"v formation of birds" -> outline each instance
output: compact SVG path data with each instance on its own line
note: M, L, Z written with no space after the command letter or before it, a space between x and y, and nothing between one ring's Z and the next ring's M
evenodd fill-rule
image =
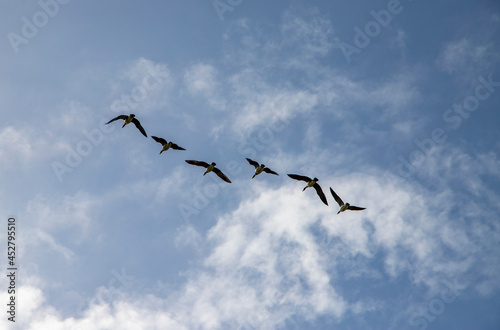
M329 205L327 199L321 187L317 182L320 181L316 177L312 179L306 176L295 174L288 174L289 177L296 180L306 182L306 185L303 189L304 192L307 188L313 187L321 200L325 205ZM219 177L227 183L231 183L230 179L219 169L216 166L216 162L208 163L203 161L191 160L185 160L185 162L191 165L200 166L206 169L203 175L213 172ZM129 115L120 115L110 120L105 124L109 124L120 119L124 121L122 128L128 124L133 123L142 134L147 138L147 134L137 118L136 120L134 113ZM333 197L340 207L338 214L347 210L352 210L354 211L363 210L366 208L351 205L348 203L344 203L342 199L341 199L330 186L330 191ZM257 162L247 157L246 159L250 165L254 166L255 172L252 179L263 172L275 175L280 175L264 165ZM151 136L154 140L162 145L161 153L170 149L177 150L187 150L170 141L170 142L160 137Z

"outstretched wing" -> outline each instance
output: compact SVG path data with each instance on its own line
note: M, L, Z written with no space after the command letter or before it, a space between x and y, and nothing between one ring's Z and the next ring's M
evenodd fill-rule
M269 168L266 167L262 170L265 172L270 174L279 175L279 174L273 171Z
M147 137L147 135L144 129L141 125L139 121L135 118L133 118L132 121L142 134L146 137Z
M328 205L328 203L326 197L323 192L319 184L315 183L313 187L314 187L318 195L323 202L324 204Z
M305 176L303 176L295 174L288 174L289 177L293 179L307 182L309 182L312 180L309 177Z
M213 172L217 174L221 179L229 183L231 183L231 182L228 177L217 168L215 167L213 170Z
M256 168L258 168L260 166L259 163L256 162L248 158L245 159L249 162L249 164L255 167Z
M190 160L185 160L185 162L192 165L201 166L206 168L210 165L207 163L202 161Z
M129 117L126 115L120 115L118 116L117 117L112 119L105 124L108 124L112 122L120 119L125 120Z
M171 146L172 149L177 150L187 150L181 147L176 144L172 143Z
M341 198L335 193L331 187L330 188L331 193L335 200L339 205L340 206L344 205L344 204Z
M350 210L362 210L366 209L366 208L354 206L351 206L351 205L347 208Z
M167 141L165 139L154 136L151 136L155 141L163 145L167 144Z

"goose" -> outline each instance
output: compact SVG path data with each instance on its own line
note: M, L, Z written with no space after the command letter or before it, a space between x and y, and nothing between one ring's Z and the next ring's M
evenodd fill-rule
M159 137L153 136L151 136L154 140L162 145L162 151L161 149L160 154L164 151L166 151L171 148L175 150L187 150L183 148L172 142L168 142L164 139Z
M190 160L185 160L188 164L205 167L206 169L205 173L202 175L206 175L208 173L213 171L215 173L223 180L229 183L231 183L231 182L228 177L217 168L215 167L217 163L213 162L210 164L207 163L202 161Z
M362 210L367 209L362 207L353 206L348 203L344 203L340 197L335 193L331 187L330 188L331 194L339 205L340 207L340 209L337 214L338 214L347 210Z
M124 120L124 124L123 124L122 128L124 127L131 122L135 124L135 125L144 136L147 137L147 135L144 129L141 125L139 121L136 119L134 114L129 114L131 115L120 115L115 118L111 119L110 121L106 123L106 125L111 123L112 122L120 119Z
M326 197L323 192L320 186L316 181L320 181L316 178L312 179L306 176L303 176L295 174L288 174L289 177L293 179L307 182L307 184L303 189L303 191L308 188L310 187L314 187L318 195L323 202L324 204L328 205L328 203Z
M252 179L257 175L258 175L263 172L264 172L275 175L280 175L269 168L264 166L266 165L262 164L259 164L259 163L248 158L245 159L249 162L249 164L255 167L255 173L252 178Z

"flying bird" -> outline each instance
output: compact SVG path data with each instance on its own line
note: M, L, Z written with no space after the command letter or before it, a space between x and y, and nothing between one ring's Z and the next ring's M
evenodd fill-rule
M335 193L331 187L330 186L330 190L332 195L340 207L340 209L337 214L338 214L347 210L363 210L367 208L352 206L348 203L344 203L340 197Z
M328 203L326 197L323 192L319 184L317 184L317 181L319 181L316 177L312 179L306 176L296 175L298 174L288 174L289 177L293 179L307 182L307 185L303 188L303 192L306 188L313 187L314 187L318 195L323 202L324 204L328 205Z
M161 149L160 154L164 151L166 151L171 148L175 150L187 150L183 148L172 142L168 142L164 139L159 137L153 136L152 137L154 140L162 145L162 151Z
M106 123L106 124L110 124L112 122L120 119L124 120L124 124L123 124L122 128L124 127L131 122L135 124L135 125L144 136L147 137L147 135L144 129L141 125L139 121L136 119L134 114L130 114L129 116L125 115L120 115Z
M267 167L266 168L264 164L259 164L259 163L248 158L245 159L249 162L249 164L255 167L255 173L252 178L252 179L257 175L263 172L269 173L270 174L279 175L279 174L271 170L271 169Z
M188 164L205 167L206 169L205 173L202 175L206 175L208 173L213 171L215 173L223 180L229 183L231 183L231 182L228 177L217 168L215 167L217 163L213 162L210 164L207 163L202 161L190 160L185 160Z

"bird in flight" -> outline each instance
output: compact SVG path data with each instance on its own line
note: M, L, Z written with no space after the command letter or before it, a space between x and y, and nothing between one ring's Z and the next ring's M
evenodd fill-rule
M326 197L323 192L320 186L316 181L320 181L316 178L312 179L306 176L303 176L295 174L288 174L289 177L296 180L303 181L307 182L307 185L303 188L303 192L306 188L313 187L314 187L318 195L323 202L324 204L328 205L328 203Z
M228 177L217 168L215 167L217 163L213 162L210 164L207 163L202 161L190 160L185 160L188 164L205 167L206 169L205 173L202 175L206 175L208 173L213 171L215 173L223 180L229 183L231 183L231 182Z
M168 142L164 139L159 137L153 136L152 137L154 140L162 145L162 151L161 149L160 154L164 151L166 151L171 148L175 150L187 150L183 148L172 142Z
M124 124L123 124L122 128L124 127L131 122L135 124L135 125L144 136L147 137L147 135L144 129L141 125L139 121L136 119L134 114L130 114L129 116L125 115L120 115L106 123L106 124L110 124L112 122L120 119L124 120Z
M245 159L249 162L249 164L255 167L255 173L252 178L252 179L257 175L263 172L269 173L270 174L279 175L279 174L271 170L271 169L267 167L266 168L264 164L259 164L259 163L248 158Z
M338 214L347 210L362 210L367 209L362 207L353 206L348 203L344 203L340 197L335 193L331 187L330 188L331 194L339 205L340 207L340 209L337 214Z

